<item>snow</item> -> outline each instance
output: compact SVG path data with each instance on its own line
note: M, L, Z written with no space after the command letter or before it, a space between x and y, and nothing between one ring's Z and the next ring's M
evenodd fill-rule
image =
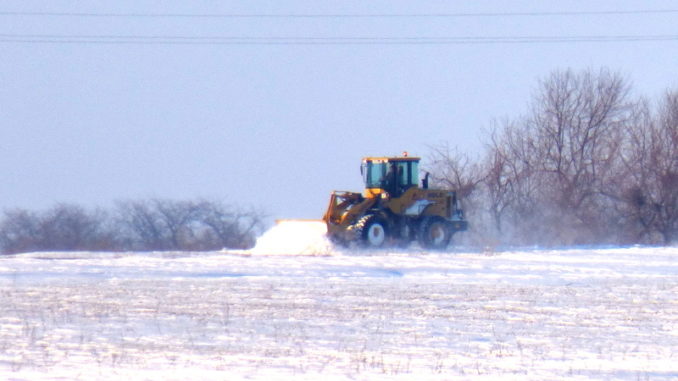
M517 250L488 253L454 250L448 253L431 253L414 248L408 251L354 252L333 250L310 227L288 226L262 237L254 250L201 253L166 252L152 253L31 253L0 257L0 380L111 380L115 379L202 380L351 379L432 380L459 379L582 380L595 379L661 380L678 379L678 248L640 247L612 248L574 248L559 250Z
M326 224L321 220L279 220L276 225L257 239L256 246L249 252L256 255L329 255L333 250L331 243L325 236L326 230Z

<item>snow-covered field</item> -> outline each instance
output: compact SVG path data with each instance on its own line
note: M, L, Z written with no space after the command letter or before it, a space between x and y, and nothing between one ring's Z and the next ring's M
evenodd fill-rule
M431 380L456 379L513 379L520 380L583 379L678 380L678 248L629 248L430 253L418 251L343 253L323 245L319 250L292 248L265 253L268 242L249 252L175 253L33 253L0 257L0 380L52 379L57 380L146 379L171 380L300 379L304 380L363 379ZM297 241L293 234L282 234L289 241Z

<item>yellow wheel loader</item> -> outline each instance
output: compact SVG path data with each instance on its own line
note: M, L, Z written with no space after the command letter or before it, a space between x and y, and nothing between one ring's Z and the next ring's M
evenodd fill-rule
M331 241L342 246L358 246L370 248L377 248L385 246L398 246L403 247L416 240L423 248L441 250L447 247L454 233L466 230L468 225L458 204L456 192L437 189L428 189L428 172L419 187L419 158L405 155L400 157L367 157L362 160L361 171L365 184L364 192L335 191L331 194L329 206L322 219L327 224L327 234Z

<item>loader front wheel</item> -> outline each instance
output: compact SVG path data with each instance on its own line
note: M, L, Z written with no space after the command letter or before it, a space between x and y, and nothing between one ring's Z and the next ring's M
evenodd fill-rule
M418 234L418 241L423 248L437 250L444 250L448 245L451 239L453 232L449 223L440 217L427 217L420 223Z
M384 245L388 237L388 229L386 221L374 214L370 214L363 217L358 221L357 226L358 236L362 246L370 248L380 248Z

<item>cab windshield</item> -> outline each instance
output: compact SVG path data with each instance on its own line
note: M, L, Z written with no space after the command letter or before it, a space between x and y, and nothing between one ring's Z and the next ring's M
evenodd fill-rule
M419 181L418 174L418 161L366 160L363 164L362 172L363 174L366 188L380 188L396 194L404 192L407 188L417 185Z
M365 184L366 188L383 188L386 184L386 177L388 165L388 162L382 161L368 161L363 164L363 174L365 178Z

